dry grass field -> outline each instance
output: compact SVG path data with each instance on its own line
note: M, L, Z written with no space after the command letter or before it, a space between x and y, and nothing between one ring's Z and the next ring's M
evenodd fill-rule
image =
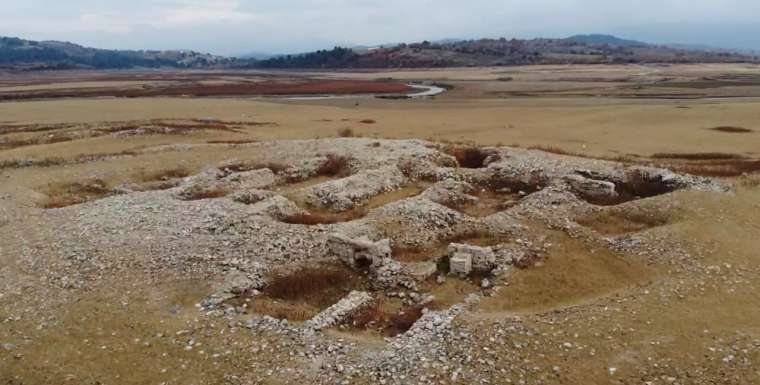
M195 306L208 296L220 277L188 267L181 276L164 277L141 257L141 241L121 232L125 249L135 248L132 262L115 271L92 262L81 275L98 278L79 285L77 276L55 276L55 270L77 266L79 255L59 255L48 239L57 239L61 217L50 223L47 210L104 198L124 183L137 183L147 191L175 187L178 180L232 159L251 165L266 159L265 148L245 145L270 140L351 137L428 140L452 145L522 147L595 159L613 159L628 164L655 165L719 180L733 187L731 194L684 191L642 200L636 211L596 213L577 222L605 236L646 232L668 241L648 255L630 258L600 245L589 246L558 229L545 229L548 259L514 273L508 284L458 321L477 330L493 324L514 332L506 337L486 332L473 337L492 349L479 365L494 366L490 383L569 384L760 384L760 191L760 65L557 66L336 73L235 72L121 73L0 74L0 120L0 345L0 384L289 384L288 368L309 368L300 380L319 371L319 364L294 350L286 363L279 354L281 336L256 333L200 313ZM309 285L299 286L292 275L282 279L279 298L257 298L250 303L268 314L311 313L348 291L338 283L329 294L313 293L320 283L343 279L337 272L326 279L311 271ZM291 84L305 80L318 84L385 84L378 88L293 88L296 94L350 93L339 98L290 99L282 95L238 94L244 84ZM405 92L407 81L445 84L449 90L432 98L380 99L365 92ZM434 290L439 304L451 305L479 286L479 281L451 281ZM382 337L370 331L332 330L341 341L373 349L383 345ZM133 91L216 87L215 97L156 92L156 97L103 97ZM419 194L429 185L419 183L369 202L369 209ZM292 191L344 176L345 164L280 192L289 198ZM341 220L316 210L311 216L293 216L290 223L342 221L363 216L361 211ZM405 322L394 301L366 317L384 317L389 324ZM434 367L429 374L441 383L468 383ZM660 259L675 244L690 262ZM299 290L312 292L316 300L287 302ZM64 245L90 250L95 254L103 245ZM38 97L14 101L12 95L32 92ZM372 383L359 375L350 383Z

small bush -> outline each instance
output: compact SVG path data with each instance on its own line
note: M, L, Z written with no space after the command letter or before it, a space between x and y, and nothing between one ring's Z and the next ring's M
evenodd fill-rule
M342 128L338 130L338 136L342 138L348 138L355 137L355 133L353 130L353 129L346 127L347 128Z
M349 158L344 156L340 156L333 154L328 154L326 159L320 167L316 170L316 174L320 176L340 177L344 177L350 175L350 164Z
M358 121L363 124L375 124L376 122L375 120L371 119L365 119Z

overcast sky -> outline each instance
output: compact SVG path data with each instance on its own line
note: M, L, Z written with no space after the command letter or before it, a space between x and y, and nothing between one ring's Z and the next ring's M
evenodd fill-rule
M732 48L760 49L760 0L376 0L42 0L0 0L0 35L39 40L64 40L101 48L136 49L191 49L220 54L236 54L250 52L283 53L300 52L337 45L367 45L453 38L502 37L559 37L584 33L609 33L656 43L701 43Z

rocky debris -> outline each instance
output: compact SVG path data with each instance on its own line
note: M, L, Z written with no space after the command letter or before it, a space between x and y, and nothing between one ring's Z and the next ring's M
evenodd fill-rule
M250 274L233 268L227 275L222 283L217 289L215 293L201 303L201 308L208 310L212 309L231 299L249 291L261 289L264 285L263 277Z
M230 174L223 179L223 181L235 185L235 189L245 190L258 189L264 189L273 186L276 182L276 177L273 171L267 168L253 170Z
M216 168L208 168L196 175L185 178L180 186L175 193L176 197L183 200L190 200L195 199L195 197L212 194L228 187L228 183L220 180L226 175L222 171Z
M437 273L437 267L436 263L432 262L412 262L404 264L404 269L406 274L414 279L418 281L424 281L433 276Z
M493 249L490 247L483 247L471 245L455 243L451 243L448 247L448 252L450 259L463 264L460 266L465 269L469 266L471 270L478 272L487 273L491 271L496 265L496 258ZM459 274L464 273L463 271L458 271L453 274Z
M465 233L483 227L483 223L459 212L419 196L409 199L393 202L372 211L365 219L375 226L381 223L386 234L393 237L395 243L411 245L416 244L432 244L445 237Z
M379 266L384 259L390 258L391 254L390 241L386 239L374 242L365 237L354 239L348 237L342 234L334 233L329 235L327 242L328 248L333 255L352 268L356 269L373 266Z
M269 198L267 198L254 204L250 207L248 212L252 214L265 215L277 220L281 220L292 216L307 213L293 202L284 197L279 195L276 195Z
M232 194L231 199L237 202L250 205L254 204L273 197L276 195L274 192L268 190L254 189L249 190L241 190L236 192Z
M377 260L370 268L372 284L375 289L384 290L398 288L404 288L412 290L416 290L416 286L417 282L414 277L410 276L402 263L401 263L389 257Z
M374 300L373 296L367 292L353 291L338 302L318 314L304 324L305 329L317 331L334 326L343 322L351 316L370 305Z
M361 205L371 198L382 193L393 191L403 186L407 180L397 167L386 167L381 169L362 171L352 176L320 184L313 187L305 193L304 199L313 205L327 208L336 212L344 211Z
M448 179L437 183L432 186L423 192L422 196L429 200L448 207L454 207L476 203L478 198L468 194L476 190L472 185L466 182Z
M599 201L606 200L610 201L614 199L618 198L619 194L616 190L616 185L612 182L600 180L590 179L583 176L575 174L576 175L569 175L564 177L564 179L569 185L572 190L583 198L589 200L595 200Z

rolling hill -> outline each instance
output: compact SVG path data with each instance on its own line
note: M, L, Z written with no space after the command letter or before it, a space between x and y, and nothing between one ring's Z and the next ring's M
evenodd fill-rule
M181 68L218 69L242 68L315 69L459 67L552 64L665 63L691 63L760 62L758 56L714 49L696 49L654 45L607 35L578 35L563 39L491 39L463 40L449 39L439 41L357 48L337 48L294 55L278 55L267 58L262 57L231 58L183 50L161 51L133 51L90 48L67 42L49 41L37 41L0 37L0 69L26 70L75 69Z
M190 51L179 50L171 51L141 51L109 50L84 47L73 43L54 41L33 41L16 38L0 37L0 68L41 70L46 69L122 69L139 67L148 68L170 67L177 68L204 68L227 67L234 64L238 60Z

